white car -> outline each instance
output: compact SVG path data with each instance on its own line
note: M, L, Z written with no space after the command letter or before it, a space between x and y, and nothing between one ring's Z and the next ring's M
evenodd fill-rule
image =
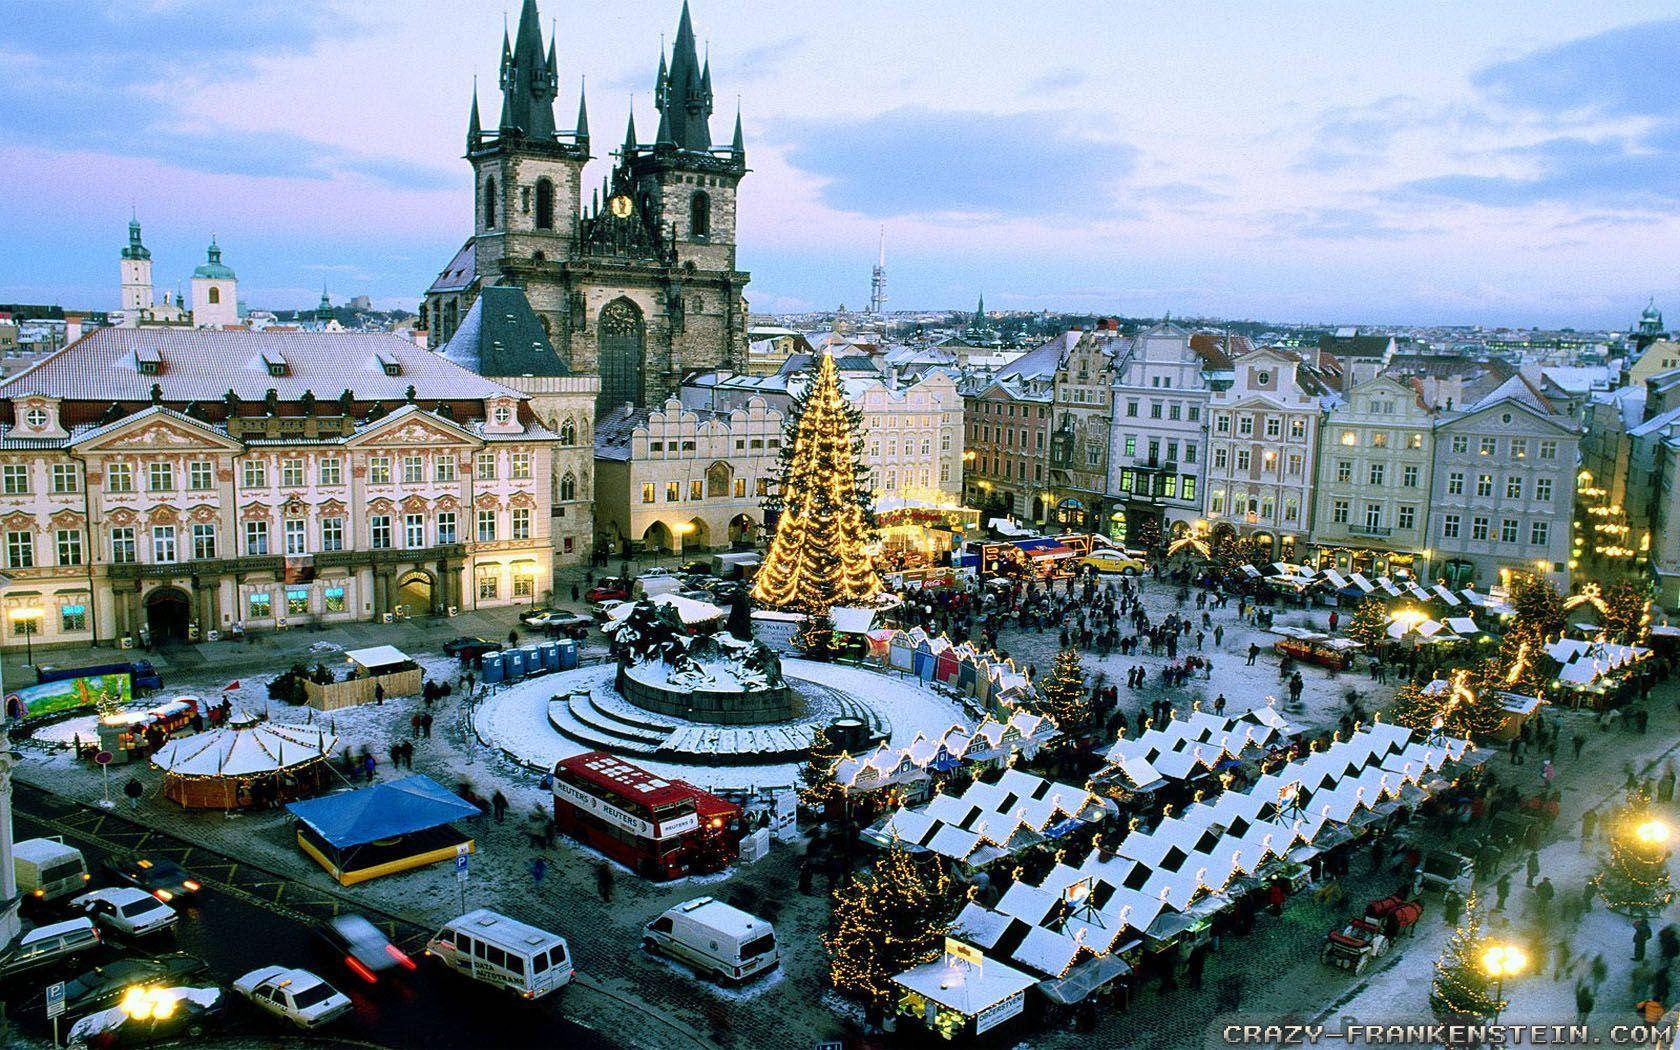
M71 906L81 911L99 925L131 937L137 937L168 929L178 921L178 913L152 895L133 886L97 889L71 899Z
M272 965L246 973L234 982L233 988L260 1008L290 1021L303 1028L315 1028L335 1020L351 1008L351 1000L319 976L304 969Z

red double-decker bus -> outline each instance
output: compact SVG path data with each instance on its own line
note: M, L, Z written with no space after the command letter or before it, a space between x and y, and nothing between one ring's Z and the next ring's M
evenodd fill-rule
M651 879L663 879L724 869L737 853L741 830L742 807L681 781L666 779L605 752L592 752L559 761L553 772L554 813L558 829Z

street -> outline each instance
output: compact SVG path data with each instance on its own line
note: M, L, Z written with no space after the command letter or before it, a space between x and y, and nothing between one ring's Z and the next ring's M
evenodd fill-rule
M178 860L204 884L198 903L183 910L175 934L138 947L139 952L181 950L203 959L210 967L210 978L225 987L246 971L273 963L310 968L352 998L352 1014L319 1033L321 1037L387 1046L479 1047L483 1046L609 1048L618 1045L565 1017L568 988L537 1004L527 1004L446 971L421 955L429 930L370 914L419 964L418 970L375 988L352 976L339 961L328 957L312 938L306 924L311 915L325 915L342 902L307 889L285 905L263 903L263 886L272 884L281 900L289 883L264 883L266 876L174 839L151 834L146 850ZM113 883L101 866L112 851L105 837L79 830L75 820L86 815L86 808L20 784L15 797L15 829L18 840L56 834L83 851L96 886ZM231 1035L295 1036L300 1033L231 999L226 1032ZM44 982L26 979L7 991L8 1005L35 998ZM10 1015L30 1034L48 1033L45 1017ZM71 970L75 973L119 952L106 948L103 955Z

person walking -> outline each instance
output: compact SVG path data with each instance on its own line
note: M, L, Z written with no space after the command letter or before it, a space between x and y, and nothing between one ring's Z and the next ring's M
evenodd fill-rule
M1526 864L1526 887L1532 888L1539 873L1540 865L1537 851L1531 849Z
M547 862L542 856L533 858L530 869L533 880L534 887L540 888L547 871Z
M1511 874L1507 872L1500 876L1496 883L1496 899L1495 911L1503 911L1511 886Z
M1256 659L1260 652L1259 644L1251 643L1248 650L1246 665L1252 667L1255 663Z
M431 736L431 732L434 721L434 717L430 712L426 712L421 715L420 723L421 737L429 739Z
M1463 899L1454 889L1448 888L1443 896L1442 905L1442 915L1447 926L1456 927L1461 916L1464 903Z
M1541 919L1545 919L1549 914L1549 907L1555 895L1555 887L1548 877L1544 877L1534 889L1534 896L1536 903L1536 913Z
M143 784L135 777L131 777L124 786L124 793L130 802L131 810L137 809L140 800L144 793ZM1673 931L1670 926L1666 932Z
M1646 944L1653 934L1649 922L1642 916L1634 923L1633 932L1634 953L1632 957L1634 961L1641 961L1645 958Z
M611 866L608 861L603 860L598 863L596 870L596 877L598 894L603 902L611 902L614 888L614 876Z
M384 703L385 691L383 684L379 682L376 682L374 693L377 704L381 705Z
M1594 1007L1595 1001L1591 989L1584 983L1578 983L1576 989L1576 1025L1583 1025Z
M497 823L503 823L509 804L508 800L498 789L494 793L491 800L494 817Z

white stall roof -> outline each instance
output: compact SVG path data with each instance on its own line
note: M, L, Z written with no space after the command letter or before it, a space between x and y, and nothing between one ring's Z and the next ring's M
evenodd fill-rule
M369 670L410 661L411 657L392 645L381 645L361 649L346 651L345 656L351 662Z

